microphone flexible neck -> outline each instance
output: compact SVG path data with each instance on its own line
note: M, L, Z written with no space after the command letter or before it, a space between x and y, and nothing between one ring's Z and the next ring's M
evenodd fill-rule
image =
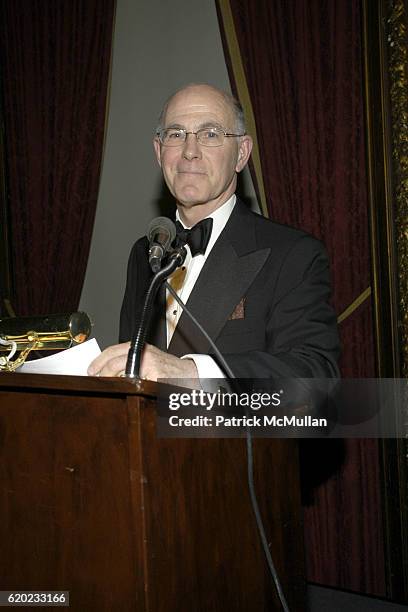
M140 373L141 355L149 325L151 317L153 304L158 290L161 284L183 263L186 256L186 251L183 247L173 251L166 266L154 275L146 295L139 326L135 334L132 339L128 354L126 367L125 376L133 379L138 378Z

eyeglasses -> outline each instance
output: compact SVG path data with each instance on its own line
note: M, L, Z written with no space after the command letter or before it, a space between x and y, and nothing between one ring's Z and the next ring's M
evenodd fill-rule
M217 147L223 145L225 137L238 137L245 136L245 134L238 134L228 133L220 127L214 127L201 128L195 132L190 131L180 128L166 128L156 133L161 143L165 146L181 146L186 140L188 134L194 134L199 144L211 147Z

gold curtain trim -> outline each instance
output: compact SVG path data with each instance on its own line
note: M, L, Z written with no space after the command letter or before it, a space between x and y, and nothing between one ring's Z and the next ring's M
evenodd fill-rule
M239 99L243 107L247 121L248 133L253 137L253 144L252 159L259 191L261 202L261 209L264 216L269 217L264 186L257 135L256 124L249 92L247 84L239 46L237 38L230 4L229 0L219 0L219 5L221 12L233 71Z
M365 301L366 301L372 292L370 287L369 287L364 291L338 316L337 320L338 324L342 323L345 320Z
M391 108L391 129L392 139L390 156L392 160L393 208L395 221L397 256L399 317L400 352L402 353L401 376L408 377L408 221L408 134L407 117L408 83L407 73L408 59L407 33L408 15L405 0L395 0L386 2L387 13L384 20L385 31L384 35L387 47L385 54L388 59L388 75L389 96Z
M105 108L104 129L101 160L101 164L100 177L99 182L100 182L104 165L108 129L110 114L111 95L112 87L112 79L113 63L114 47L116 27L117 4L115 0L115 2L113 11L112 22L111 47L110 54L109 71L107 83L106 100Z

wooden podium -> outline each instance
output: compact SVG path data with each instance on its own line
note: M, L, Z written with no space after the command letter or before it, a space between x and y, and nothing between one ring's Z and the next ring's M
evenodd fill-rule
M158 387L155 383L132 384L126 380L0 373L0 542L0 590L70 590L70 610L81 612L127 611L144 612L267 612L281 610L260 543L248 494L245 439L166 439L156 437L156 399ZM271 552L292 612L304 611L304 558L296 440L260 439L254 441L255 484Z

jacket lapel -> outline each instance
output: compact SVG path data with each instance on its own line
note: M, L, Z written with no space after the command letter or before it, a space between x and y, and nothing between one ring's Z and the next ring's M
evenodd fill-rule
M187 301L187 306L212 339L216 339L228 319L263 266L270 252L269 248L257 250L255 231L252 214L248 212L244 204L238 201L226 226L215 244ZM167 351L177 356L192 353L208 353L211 345L190 319L187 314L183 313L176 328Z

